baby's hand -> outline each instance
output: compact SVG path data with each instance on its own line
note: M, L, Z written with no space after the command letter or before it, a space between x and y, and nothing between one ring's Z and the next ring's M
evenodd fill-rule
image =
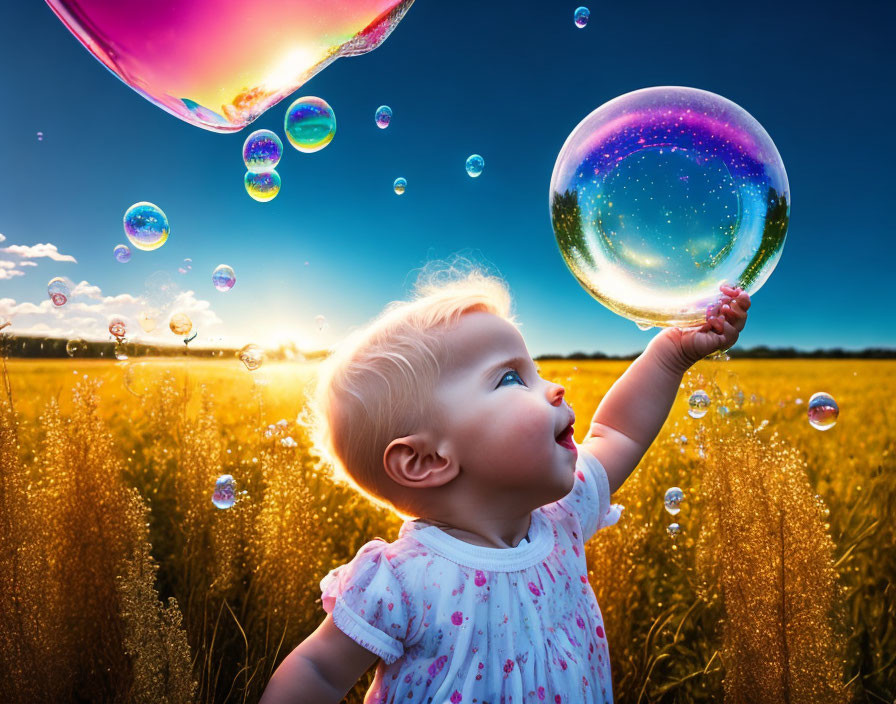
M723 295L719 302L707 309L705 322L702 327L683 330L671 328L662 331L675 342L681 354L682 362L689 366L712 353L721 350L726 350L735 344L746 323L747 312L751 304L749 295L738 287L732 287L723 284L719 287Z

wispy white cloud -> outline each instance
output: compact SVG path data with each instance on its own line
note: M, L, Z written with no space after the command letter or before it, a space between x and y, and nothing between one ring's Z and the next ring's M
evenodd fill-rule
M21 267L34 267L38 266L38 263L33 261L25 260L26 261L22 261L18 262L18 266Z
M73 256L60 253L56 245L49 243L40 243L32 246L20 245L13 245L0 249L0 251L20 256L27 259L38 258L49 258L55 261L76 263L77 261Z
M104 297L99 286L82 281L72 287L72 295L65 307L55 307L48 298L39 303L17 302L11 298L0 298L0 318L12 321L12 326L6 331L16 334L53 336L94 340L109 340L108 323L114 316L125 319L128 331L127 339L160 344L177 344L181 339L170 332L168 322L173 312L183 312L189 316L201 337L207 337L222 325L222 321L212 309L209 301L197 298L193 290L173 292L172 298L157 312L157 328L148 334L140 327L138 315L151 307L144 298L127 293ZM0 268L0 279L10 269Z
M23 276L25 273L17 269L0 268L0 280L6 280L14 278L14 277ZM0 262L1 265L4 262Z

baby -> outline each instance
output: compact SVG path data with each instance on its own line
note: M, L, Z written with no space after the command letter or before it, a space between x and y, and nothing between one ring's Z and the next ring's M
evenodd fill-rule
M584 546L597 530L618 522L622 508L609 501L637 465L663 425L687 369L707 354L733 346L745 324L750 301L746 292L726 286L700 329L663 328L604 396L581 446L573 441L574 414L560 385L541 378L510 313L510 295L501 280L474 271L461 280L422 287L413 301L394 303L322 365L316 402L319 421L316 440L352 485L407 518L394 542L377 539L363 545L352 561L333 570L321 581L324 622L284 659L267 686L261 704L338 702L375 662L379 662L365 702L480 704L613 702L610 662L602 615L588 580Z

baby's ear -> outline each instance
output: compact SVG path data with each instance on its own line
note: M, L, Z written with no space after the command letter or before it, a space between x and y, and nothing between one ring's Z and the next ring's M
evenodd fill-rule
M388 476L398 484L412 488L435 488L447 484L457 476L459 468L451 458L440 454L433 438L428 433L418 433L393 440L386 448L383 459L384 468Z

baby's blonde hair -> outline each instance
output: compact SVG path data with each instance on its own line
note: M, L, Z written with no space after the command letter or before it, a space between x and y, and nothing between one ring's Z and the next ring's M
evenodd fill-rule
M424 271L410 301L393 301L374 319L364 327L353 331L320 367L317 385L309 410L311 438L319 455L333 466L335 480L347 483L376 503L406 517L419 514L414 506L395 500L395 485L385 472L383 462L384 451L392 440L417 432L423 423L438 423L438 413L431 401L445 357L443 337L466 312L483 311L495 314L516 325L510 314L511 298L506 284L499 278L474 269L460 275L455 265L448 270Z

